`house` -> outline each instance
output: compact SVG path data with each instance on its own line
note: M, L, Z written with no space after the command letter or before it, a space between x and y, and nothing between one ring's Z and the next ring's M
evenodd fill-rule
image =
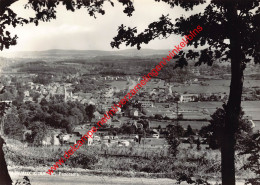
M29 97L30 95L29 91L27 90L25 91L24 92L24 97Z
M180 102L190 102L195 101L196 98L198 98L198 95L196 94L182 94L180 97Z
M100 136L104 136L108 135L109 131L109 129L105 128L99 128L98 132L95 133Z
M155 130L162 129L160 130L165 131L167 127L169 124L169 122L163 121L161 121L151 120L149 124L149 128L152 129L157 129Z
M138 117L139 113L137 109L132 109L134 110L130 110L130 116Z
M123 116L132 117L138 117L139 115L138 109L134 108L128 108L130 109L126 109L123 114Z
M59 133L54 133L53 136L53 145L57 145L55 146L60 145L60 141L58 137Z
M168 103L161 103L157 102L156 104L155 102L155 107L158 108L170 108L171 107L171 103L167 102Z
M111 122L111 126L114 128L120 128L121 126L121 122L118 120L114 120Z
M83 124L85 125L78 126L73 129L72 134L69 139L68 142L69 143L73 144L73 141L76 145L76 142L82 138L90 129L91 131L91 124ZM92 145L93 141L93 138L88 138L88 145Z
M81 136L81 137L85 134L91 129L91 125L89 124L83 124L85 125L81 125L73 128L72 133L73 134L77 136Z
M51 143L52 137L50 136L45 137L42 141L42 145L45 146L51 145Z
M168 117L169 119L173 119L177 118L177 113L173 112L168 112L162 115L164 117ZM180 115L180 114L179 113L179 115Z
M154 103L151 101L138 101L138 103L140 103L142 108L154 107Z
M67 99L67 95L66 88L63 84L63 86L55 85L50 89L52 89L50 93L52 98L56 98L54 99L61 101L65 101L66 103Z
M28 102L26 101L32 102L33 100L33 98L31 97L24 97L23 102Z
M80 102L80 103L85 105L86 103L87 105L88 101L87 99L82 99Z
M78 133L68 134L60 135L57 137L61 139L59 140L62 140L64 144L67 144L72 145L77 143L89 130L85 131L84 132L82 135ZM88 138L88 145L91 145L93 143L93 139L92 138Z
M77 141L81 140L81 137L73 134L71 134L69 139L67 141L68 144L76 144L77 142ZM88 140L90 139L89 137ZM84 134L85 134L85 133L84 132Z
M96 111L93 113L94 117L92 120L92 121L97 122L104 116L102 115L97 111Z
M58 129L56 130L52 130L46 135L42 141L42 145L46 146L48 145L52 145L59 146L61 144L60 141L60 132L62 132ZM29 131L31 132L26 132L30 134L33 132Z

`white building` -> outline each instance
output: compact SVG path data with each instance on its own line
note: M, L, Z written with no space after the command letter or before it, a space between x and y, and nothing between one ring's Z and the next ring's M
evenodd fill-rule
M154 105L152 101L139 101L137 102L141 104L141 107L147 108L150 107L154 107Z
M195 101L195 98L198 98L198 95L196 94L182 94L180 97L180 102L190 102Z

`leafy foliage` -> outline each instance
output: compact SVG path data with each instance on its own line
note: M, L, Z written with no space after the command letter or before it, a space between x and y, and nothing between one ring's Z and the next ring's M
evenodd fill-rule
M37 147L33 146L34 147L30 146L27 148L30 152L24 152L24 149L22 145L19 151L15 150L12 149L14 148L7 148L5 153L8 160L13 162L18 165L25 166L31 166L36 167L50 165L59 160L60 160L60 157L64 155L64 150L68 150L68 147L64 147L57 150L57 147L56 149L52 148L44 148L47 149L43 151L42 148ZM82 151L78 151L73 153L69 160L66 161L66 166L72 167L75 168L93 169L94 165L98 162L99 158L99 155L94 152L90 150L84 150Z
M188 137L192 135L196 135L195 134L190 125L188 125L187 128L186 132L184 134L185 137Z
M36 146L40 146L42 145L42 141L46 135L47 133L47 127L44 123L40 122L34 122L29 125L28 129L32 130L32 134L27 136L26 140L30 143L32 143Z
M163 15L156 21L148 25L148 27L142 32L140 34L136 27L132 28L121 25L118 29L118 35L114 37L111 46L118 48L121 44L125 43L126 45L135 46L139 49L141 48L141 44L147 44L152 40L159 38L167 38L173 34L179 34L183 36L189 34L189 32L199 25L203 28L203 33L200 33L200 37L197 37L188 43L188 45L193 45L197 48L199 46L205 46L207 42L210 46L200 52L190 50L186 53L180 51L178 59L176 62L176 66L184 66L187 62L185 57L192 59L199 58L196 66L205 63L212 66L214 59L222 58L224 60L230 59L230 45L225 42L225 39L232 37L231 32L226 28L230 28L229 21L230 21L229 12L230 6L236 6L238 11L241 11L236 21L240 28L243 28L240 33L241 42L243 50L241 54L243 64L244 64L250 61L251 56L257 64L260 62L259 48L259 39L256 39L260 32L260 26L259 21L260 13L259 2L258 0L242 1L230 1L211 1L202 12L187 17L183 15L175 20L175 25L168 15ZM206 3L204 0L196 1L168 0L155 0L159 2L162 1L168 4L173 8L178 5L187 11L192 10L194 6Z
M211 184L206 181L202 179L198 179L194 180L189 176L187 174L181 173L179 174L178 175L177 183L180 184L183 182L187 182L188 184L201 185L209 185Z
M94 118L95 106L91 104L87 106L86 107L85 109L86 113L87 117L88 115L89 121L93 120L91 119Z
M17 112L15 107L12 108L13 112L6 115L5 126L5 132L6 134L15 138L21 140L24 133L26 132L25 139L28 142L37 146L41 145L44 138L48 132L47 129L48 127L62 129L62 133L63 132L71 133L73 128L77 125L84 123L84 121L88 119L88 115L86 115L85 109L84 105L78 102L66 102L58 103L45 101L47 99L43 99L39 104L32 102L21 103L21 105L17 106Z
M29 176L24 176L22 181L18 180L16 181L15 185L31 185L30 181L28 177Z
M136 36L134 35L138 32L137 31L136 27L132 28L128 27L127 29L126 26L122 25L118 28L118 35L114 38L114 42L111 42L111 45L114 49L114 47L119 48L120 44L124 43L125 42L127 47L128 45L132 46L135 46L136 44L138 49L141 49L141 44L143 43L147 44L152 40L162 35L162 37L169 37L173 31L173 24L171 23L171 19L166 16L162 15L164 16L160 17L158 22L154 22L150 24L146 30L142 33L141 33Z
M134 125L127 123L125 124L123 124L119 131L124 134L130 134L128 135L136 133L136 127Z
M217 149L221 147L221 142L223 142L223 133L225 122L225 113L224 109L218 108L211 116L210 124L201 128L200 132L200 136L208 138L209 147L213 149ZM251 134L252 130L251 125L247 119L243 118L245 112L241 111L239 119L239 123L238 128L236 133L237 143L237 147L239 147L244 141L247 137L247 135Z
M169 130L169 133L171 133L176 137L183 137L185 132L184 128L180 125L178 124L176 125L170 125L168 126Z
M33 81L34 83L38 83L41 84L46 85L52 82L52 80L51 76L39 74L40 75L36 75L38 76L34 78Z
M76 168L81 167L85 169L89 169L93 168L94 167L92 166L98 162L98 158L97 156L93 154L88 154L88 155L80 153L79 154L71 156L71 157L67 162L68 165Z
M243 151L239 154L242 155L248 154L249 156L247 159L248 163L242 168L246 169L249 169L255 173L257 177L248 179L247 180L246 184L260 184L260 180L259 176L260 172L260 133L258 130L258 132L253 134L245 141L243 147Z
M170 145L168 151L171 156L175 157L177 155L178 151L178 146L180 145L180 141L179 138L181 133L183 133L183 129L182 127L177 125L176 127L175 125L170 128L169 133L166 139L167 139L168 144Z
M3 50L4 48L9 49L10 46L17 44L18 35L11 36L11 34L7 29L8 26L16 27L18 25L22 25L26 24L33 23L38 27L39 21L47 22L56 19L56 9L59 4L65 6L68 11L74 12L75 10L83 8L86 9L89 15L95 18L97 14L105 15L105 12L103 6L107 1L112 7L115 4L110 0L89 1L81 0L65 0L67 1L59 0L51 0L53 1L44 0L40 1L36 0L29 0L25 6L28 9L32 9L35 13L34 17L27 18L19 17L15 12L10 9L10 6L18 0L1 0L0 9L0 50ZM125 8L123 12L129 16L131 16L134 9L133 4L131 0L118 0L118 2L122 4Z
M0 102L0 115L1 119L6 113L6 111L9 107L10 109L10 104L4 101L2 102ZM4 94L5 92L5 86L4 88L0 90L0 95Z
M89 117L86 114L84 109L85 109L84 105L79 103L80 102L61 102L63 103L48 102L44 99L41 99L43 100L39 104L31 102L27 102L18 107L18 113L20 121L26 125L33 121L40 121L55 128L67 128L68 124L68 123L72 125L77 125L81 123ZM65 123L64 120L68 120Z
M22 140L23 133L23 129L24 127L19 120L19 119L15 114L11 113L9 114L7 114L5 120L4 129L4 133L9 136L16 139L21 140Z

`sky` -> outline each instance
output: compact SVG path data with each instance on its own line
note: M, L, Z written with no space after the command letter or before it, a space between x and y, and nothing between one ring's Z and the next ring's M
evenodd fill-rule
M34 24L30 24L14 28L10 27L9 29L12 34L17 34L18 38L18 42L16 46L11 46L11 49L4 51L37 51L53 49L85 50L113 50L110 45L112 38L116 36L118 27L122 24L126 26L135 27L135 25L140 32L143 30L152 22L157 20L162 14L166 15L169 14L173 21L181 15L188 16L202 11L205 5L196 6L193 11L187 12L179 7L172 8L167 4L162 2L158 3L153 0L133 0L135 9L132 17L128 17L123 11L124 7L115 1L115 7L111 7L110 3L106 3L104 7L106 12L105 15L98 15L96 20L94 17L90 17L85 9L81 9L74 12L67 11L65 7L61 5L58 6L57 11L57 18L49 22L40 22L39 26L35 26ZM168 49L173 47L181 41L181 37L177 35L173 35L166 39L157 39L152 41L146 45L142 45L142 48L155 49ZM25 0L20 0L11 6L11 9L20 16L27 18L34 15L33 11L29 9L24 9ZM122 45L119 49L129 49L132 47L127 47Z

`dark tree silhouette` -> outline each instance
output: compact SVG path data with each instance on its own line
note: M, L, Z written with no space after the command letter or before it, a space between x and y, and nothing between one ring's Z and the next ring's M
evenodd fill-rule
M163 116L159 114L155 114L154 118L160 120L164 119L163 118Z
M178 137L183 137L185 132L184 128L180 125L178 124L176 125L170 125L166 126L168 127L168 131L170 135L171 134L175 137L180 138Z
M88 116L90 123L93 117L94 117L95 107L91 104L89 105L87 105L85 109L86 113L86 115Z
M30 23L34 23L37 27L40 21L47 22L53 20L51 19L56 19L56 11L57 5L61 4L65 6L67 10L73 12L78 9L85 8L90 16L96 18L96 14L105 14L105 11L103 7L104 3L110 3L112 7L115 4L110 0L100 0L96 1L88 0L42 0L28 0L25 8L31 9L35 11L35 17L31 17L27 19L22 17L18 17L16 13L13 12L10 6L18 0L0 0L0 21L1 19L0 26L0 50L3 50L4 48L9 49L10 46L18 44L17 43L18 36L16 35L12 36L10 32L7 30L7 26L11 26L15 27L18 25L22 25ZM125 6L124 12L129 16L131 16L134 9L133 4L131 0L117 0Z
M184 135L186 137L188 137L192 135L196 135L195 134L190 125L189 126L188 124L187 129Z
M0 179L1 185L12 185L12 181L8 172L7 166L4 156L3 148L3 144L5 144L5 143L4 139L0 136L0 171L1 171L0 175Z
M201 150L201 142L199 138L199 136L196 141L197 146L197 150Z
M218 108L211 116L210 124L206 126L203 126L200 131L200 135L207 138L208 139L209 147L212 149L219 149L221 146L223 142L225 142L223 135L223 132L226 114L223 108ZM251 135L253 131L251 127L251 125L249 121L243 117L245 112L241 111L239 117L238 129L237 129L235 134L236 142L236 148L241 148L244 142L247 138L247 136Z
M256 185L260 184L260 175L259 177L260 171L260 154L259 156L260 150L260 133L259 131L251 135L250 136L246 142L244 143L244 147L240 155L244 155L246 154L250 156L247 159L247 164L245 164L243 168L245 169L249 169L255 173L255 178L250 178L246 180L246 184L249 184Z
M168 153L170 154L170 157L176 157L176 156L178 152L178 147L180 144L180 140L178 139L179 137L178 138L178 133L176 133L176 127L178 126L173 126L170 130L170 131L166 138L169 145L170 145L168 149Z
M179 34L183 36L189 34L189 31L194 29L199 25L203 28L203 32L201 32L199 37L194 38L188 45L194 44L195 48L199 46L209 46L197 53L190 50L186 53L182 51L175 58L177 59L175 67L182 67L188 64L187 59L198 59L195 65L207 64L211 66L216 59L227 60L231 62L231 78L230 91L228 101L224 108L226 113L223 132L223 140L221 148L222 180L222 185L235 185L235 145L236 141L235 136L239 121L239 115L241 111L241 98L243 86L243 73L247 63L253 59L255 63L260 63L260 41L259 37L260 33L260 11L259 0L211 0L204 10L197 14L189 16L182 16L176 19L174 24L169 17L164 15L156 22L151 23L143 32L139 33L136 27L132 28L121 25L118 29L118 34L111 43L111 47L118 47L123 43L130 46L136 46L139 50L142 44L146 44L156 38L166 38L173 34ZM168 4L172 7L179 6L183 8L187 11L192 9L195 5L206 3L204 0L195 1L173 0L154 0L159 2L162 1Z
M4 140L0 134L0 183L4 185L12 185L12 181L8 172L7 165L4 156L3 145L6 144ZM11 105L5 102L0 102L0 115L1 121L6 113L6 111L10 106ZM6 93L5 92L5 87L0 90L0 94ZM4 130L3 125L1 125L1 129L0 132L2 132L3 134Z

